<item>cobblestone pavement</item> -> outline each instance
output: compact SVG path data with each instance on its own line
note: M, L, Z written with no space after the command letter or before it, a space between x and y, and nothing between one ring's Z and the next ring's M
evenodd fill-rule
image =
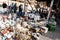
M56 27L56 31L54 32L48 32L47 34L41 35L43 36L42 40L60 40L60 20L58 20L58 23Z

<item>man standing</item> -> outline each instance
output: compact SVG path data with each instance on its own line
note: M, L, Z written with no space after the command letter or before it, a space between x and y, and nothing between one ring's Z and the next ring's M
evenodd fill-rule
M19 5L19 11L18 15L19 17L22 16L22 5Z
M5 8L7 7L7 4L4 2L3 1L2 7Z
M17 7L16 2L13 7L14 13L18 12L17 11Z
M14 3L13 2L10 6L10 12L13 12Z

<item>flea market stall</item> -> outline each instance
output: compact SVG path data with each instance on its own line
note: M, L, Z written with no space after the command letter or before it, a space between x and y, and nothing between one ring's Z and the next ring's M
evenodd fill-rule
M41 37L39 37L43 34L45 34L49 31L47 30L53 31L55 31L56 21L55 23L54 18L50 18L52 19L50 20L49 21L50 11L48 11L49 13L47 19L47 21L45 18L41 18L39 14L40 13L29 12L31 13L25 12L25 15L21 16L22 17L17 18L17 14L13 13L7 14L9 15L4 14L0 14L0 40L16 40L14 39L19 40L37 40L35 39L40 40ZM48 22L49 26L49 27L46 26ZM52 4L53 4L53 3L52 2ZM53 29L54 30L52 30L52 29Z

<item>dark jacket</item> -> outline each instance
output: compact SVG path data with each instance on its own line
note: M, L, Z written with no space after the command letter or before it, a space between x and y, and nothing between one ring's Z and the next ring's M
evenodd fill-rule
M14 13L16 13L17 9L17 7L15 3L13 10L14 8Z
M19 12L21 12L22 11L21 4L19 7Z

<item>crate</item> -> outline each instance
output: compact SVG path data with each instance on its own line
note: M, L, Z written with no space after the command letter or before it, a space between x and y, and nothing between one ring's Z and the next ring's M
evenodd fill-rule
M56 25L52 24L48 24L48 30L52 32L54 32L56 29Z

